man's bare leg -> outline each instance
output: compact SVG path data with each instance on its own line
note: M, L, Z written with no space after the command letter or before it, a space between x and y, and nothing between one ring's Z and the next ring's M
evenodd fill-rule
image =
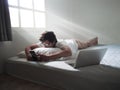
M78 49L83 49L88 47L93 46L98 44L98 37L96 37L90 40L85 42L80 42L82 41L76 40L76 41L78 45Z
M93 46L98 44L98 37L96 37L88 41L88 47Z

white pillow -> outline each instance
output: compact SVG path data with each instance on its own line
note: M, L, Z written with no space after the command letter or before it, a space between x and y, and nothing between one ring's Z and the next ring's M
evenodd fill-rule
M61 51L61 49L57 48L38 48L34 49L34 50L36 54L40 54L49 55L55 53L59 51ZM22 51L18 53L17 56L20 58L26 58L25 51Z
M41 54L48 55L61 51L61 49L57 48L37 48L32 50L35 51L36 54Z
M25 51L22 51L18 53L17 56L20 58L26 58Z

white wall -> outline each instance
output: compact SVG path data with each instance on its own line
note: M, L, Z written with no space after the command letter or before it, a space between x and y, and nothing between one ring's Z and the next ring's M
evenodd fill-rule
M105 43L109 44L114 43L120 43L120 34L119 36L120 30L120 0L46 0L47 17L48 21L47 26L48 29L53 30L57 33L59 37L66 38L71 38L88 39L98 35L99 38L99 42L101 43Z

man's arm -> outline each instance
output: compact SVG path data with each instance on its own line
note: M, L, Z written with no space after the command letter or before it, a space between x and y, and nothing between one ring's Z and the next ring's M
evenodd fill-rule
M31 60L31 56L29 51L39 47L37 44L33 44L29 46L28 45L25 49L25 52L27 60Z
M40 61L45 61L57 59L57 58L71 56L72 54L71 49L67 46L65 46L61 48L62 50L52 54L48 56L44 55L39 55L39 57Z

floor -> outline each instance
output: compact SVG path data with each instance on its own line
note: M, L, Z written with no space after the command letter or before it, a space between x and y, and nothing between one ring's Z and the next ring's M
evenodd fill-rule
M53 88L43 85L38 84L28 81L17 78L6 74L0 74L0 90L59 90L54 88Z

